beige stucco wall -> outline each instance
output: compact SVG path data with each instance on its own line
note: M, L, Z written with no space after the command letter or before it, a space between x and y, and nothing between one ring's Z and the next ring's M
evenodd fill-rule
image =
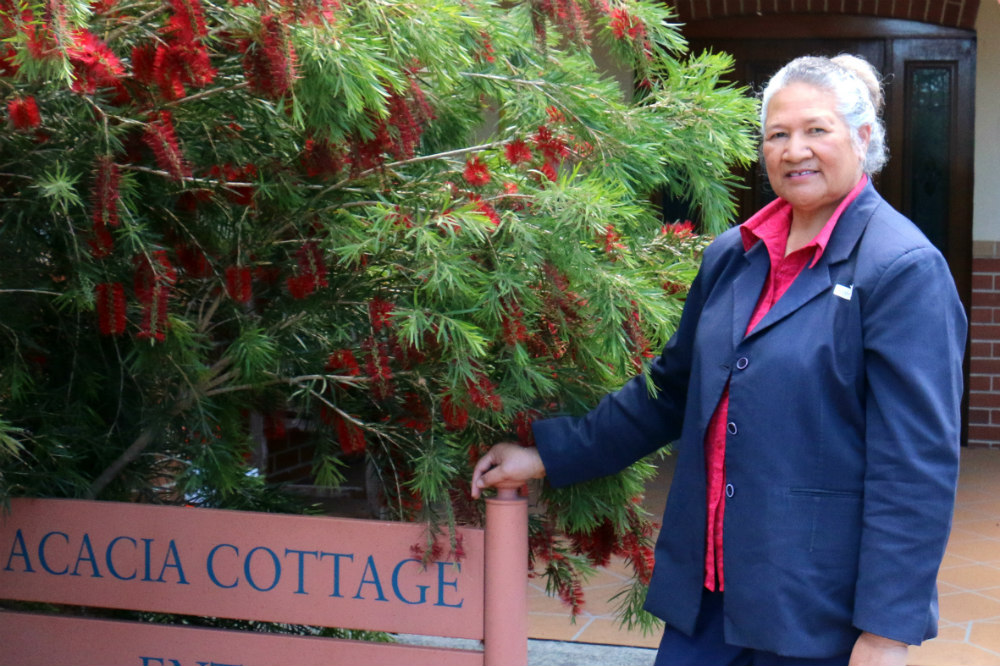
M995 0L981 0L976 24L977 36L977 61L975 119L975 174L973 222L973 241L1000 241L1000 4Z

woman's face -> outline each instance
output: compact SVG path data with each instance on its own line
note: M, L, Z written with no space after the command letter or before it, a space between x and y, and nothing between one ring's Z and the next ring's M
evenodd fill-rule
M861 127L862 153L857 152L852 142L850 128L836 111L836 98L832 93L804 83L792 83L777 92L770 98L764 131L763 152L768 177L774 192L790 203L794 214L799 215L832 214L838 204L856 185L863 173L862 156L872 129L867 125Z

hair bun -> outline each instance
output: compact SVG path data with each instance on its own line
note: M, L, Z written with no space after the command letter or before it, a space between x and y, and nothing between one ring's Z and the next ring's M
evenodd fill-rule
M850 54L842 54L831 58L831 61L846 70L854 74L865 85L868 90L871 101L877 115L881 115L884 103L884 97L880 77L877 71L867 60Z

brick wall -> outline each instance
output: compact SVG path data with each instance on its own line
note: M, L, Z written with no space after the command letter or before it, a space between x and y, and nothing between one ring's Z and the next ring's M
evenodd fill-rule
M1000 242L975 241L973 250L972 302L970 321L971 346L970 351L969 431L969 446L1000 448Z
M681 22L716 18L769 14L808 13L861 15L912 20L944 26L973 29L980 0L671 0Z

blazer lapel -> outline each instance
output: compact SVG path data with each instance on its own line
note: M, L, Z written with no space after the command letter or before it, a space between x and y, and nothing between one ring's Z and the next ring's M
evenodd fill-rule
M883 201L869 182L855 200L843 213L835 228L821 259L814 267L804 269L789 288L747 337L757 335L793 313L817 296L829 291L832 285L831 268L848 259L861 237L874 211ZM734 343L742 339L757 299L746 298L746 293L738 290L737 294L744 294L743 303L737 297L734 309L734 321L738 327L741 321L743 328L733 332L741 334L739 338L734 337ZM766 250L763 254L765 266L764 276L769 266ZM763 278L755 290L748 293L759 294L763 284ZM749 278L744 286L750 291L754 288ZM736 289L742 289L738 278ZM745 307L748 313L744 316L742 311ZM764 244L757 243L756 247Z
M733 324L732 336L734 349L744 339L746 330L767 277L770 267L770 259L766 248L763 242L758 242L743 255L749 265L735 277L732 288L733 312L732 320Z

